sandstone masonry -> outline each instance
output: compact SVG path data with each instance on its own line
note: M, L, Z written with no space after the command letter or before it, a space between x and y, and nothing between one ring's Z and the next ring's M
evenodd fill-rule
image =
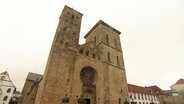
M43 77L39 83L35 101L34 100L34 104L62 104L62 100L67 97L70 98L69 104L77 104L77 100L81 97L86 101L86 104L123 104L124 100L129 100L127 93L127 84L126 75L120 38L120 32L106 23L101 20L85 35L86 43L79 46L79 36L81 24L82 17L83 15L75 10L67 6L65 6L60 16L58 25L53 42L48 59L45 71Z

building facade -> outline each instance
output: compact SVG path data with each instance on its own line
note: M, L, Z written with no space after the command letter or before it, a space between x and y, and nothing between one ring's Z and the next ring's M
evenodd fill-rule
M176 82L176 83L171 86L171 90L174 92L179 93L184 93L184 79L182 78L180 79Z
M16 88L15 87L11 80L9 75L7 71L6 71L2 73L0 73L0 104L9 104L9 102L11 99L12 95Z
M158 98L157 94L153 92L153 91L146 87L138 86L139 85L128 84L128 88L130 100L130 104L160 104L159 98Z
M180 79L174 84L170 86L171 88L172 89L168 91L164 91L169 95L171 96L169 97L173 100L169 101L176 104L184 104L184 79L182 78Z
M159 97L160 104L184 104L183 95L182 94L178 94L176 97L175 93L174 95L172 90L163 90L156 86L150 86L146 88L150 88L148 89L150 90L157 95L158 99Z
M21 104L34 104L38 88L38 85L43 76L42 75L30 72L29 72L26 79L22 92Z
M80 46L79 41L79 36L82 18L83 14L67 6L65 6L60 16L58 25L53 42L48 59L45 71L42 79L40 79L37 83L33 85L32 90L26 89L25 86L29 86L30 88L31 83L25 85L22 93L23 95L23 100L25 100L25 95L27 100L21 104L28 104L29 99L35 95L34 101L32 101L32 104L61 104L65 102L68 104L77 104L81 101L83 101L87 104L123 104L126 100L129 101L126 91L121 93L121 90L127 90L127 82L122 50L121 45L120 36L121 32L104 22L100 20L85 36L86 42Z

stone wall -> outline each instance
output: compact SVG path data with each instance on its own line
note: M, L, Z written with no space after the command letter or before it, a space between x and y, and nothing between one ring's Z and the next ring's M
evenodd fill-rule
M23 95L21 102L21 104L34 104L35 100L38 87L38 84L40 83L35 83L37 82L27 80L25 83L24 87L22 91L22 97Z

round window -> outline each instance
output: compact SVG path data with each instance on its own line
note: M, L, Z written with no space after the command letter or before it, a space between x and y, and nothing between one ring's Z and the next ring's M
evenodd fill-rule
M5 78L5 76L1 76L1 80L4 80Z
M82 69L80 73L80 78L83 83L84 84L88 84L89 85L93 84L93 83L95 80L95 75L96 77L95 70L93 68L89 67L86 67Z

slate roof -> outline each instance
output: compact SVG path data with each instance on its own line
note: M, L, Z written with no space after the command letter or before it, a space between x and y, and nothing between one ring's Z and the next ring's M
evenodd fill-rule
M42 79L43 75L30 72L29 72L27 77L26 80L28 80L38 82Z

